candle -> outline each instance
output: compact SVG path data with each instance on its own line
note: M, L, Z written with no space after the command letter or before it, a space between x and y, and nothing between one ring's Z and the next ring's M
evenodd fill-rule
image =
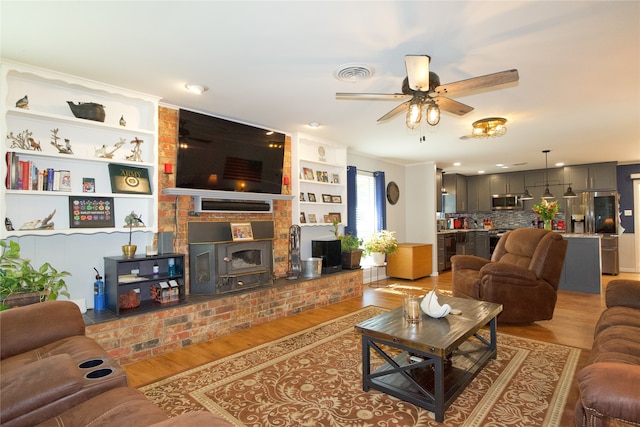
M284 185L289 185L290 181L289 182L289 178L288 176L284 176L283 181Z
M165 163L164 166L164 173L172 173L172 164L170 163Z

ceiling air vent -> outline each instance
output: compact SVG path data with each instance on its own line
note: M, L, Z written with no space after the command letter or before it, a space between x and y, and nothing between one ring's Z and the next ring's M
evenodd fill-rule
M373 68L365 65L357 64L344 64L337 68L334 72L334 77L341 81L351 82L355 82L368 79L373 76L374 72Z

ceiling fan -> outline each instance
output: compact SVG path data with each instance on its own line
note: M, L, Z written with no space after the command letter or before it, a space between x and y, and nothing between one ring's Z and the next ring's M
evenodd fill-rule
M429 125L435 126L440 121L440 109L460 116L472 111L474 108L444 96L459 94L475 90L489 88L519 80L518 70L514 69L468 79L442 85L437 74L429 70L430 56L424 55L405 55L405 61L407 74L402 85L402 93L385 94L375 93L336 93L336 99L354 99L367 100L371 99L392 100L408 99L378 119L378 122L387 120L407 109L406 123L408 127L412 129L419 126L422 116L422 112L426 107L426 120Z

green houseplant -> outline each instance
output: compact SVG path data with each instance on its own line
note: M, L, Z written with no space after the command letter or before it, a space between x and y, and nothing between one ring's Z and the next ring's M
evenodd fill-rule
M70 298L64 277L70 275L68 271L58 271L47 262L37 269L33 267L30 260L21 258L19 244L14 241L0 241L0 247L3 251L0 255L0 311L14 306L26 304L20 300L35 302L47 300L56 300L60 294Z
M343 269L359 269L361 258L363 251L361 247L363 241L353 234L341 235L339 233L338 225L340 224L335 219L333 222L334 230L334 234L341 243L341 260Z
M373 233L364 243L364 250L367 255L371 255L374 263L374 265L384 265L385 256L392 254L396 250L398 243L395 237L395 233L387 230L382 230Z

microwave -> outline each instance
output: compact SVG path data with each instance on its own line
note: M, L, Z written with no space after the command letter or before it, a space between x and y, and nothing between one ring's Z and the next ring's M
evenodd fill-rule
M491 204L491 210L523 210L523 204L522 200L519 195L511 194L505 194L501 195L492 195Z

